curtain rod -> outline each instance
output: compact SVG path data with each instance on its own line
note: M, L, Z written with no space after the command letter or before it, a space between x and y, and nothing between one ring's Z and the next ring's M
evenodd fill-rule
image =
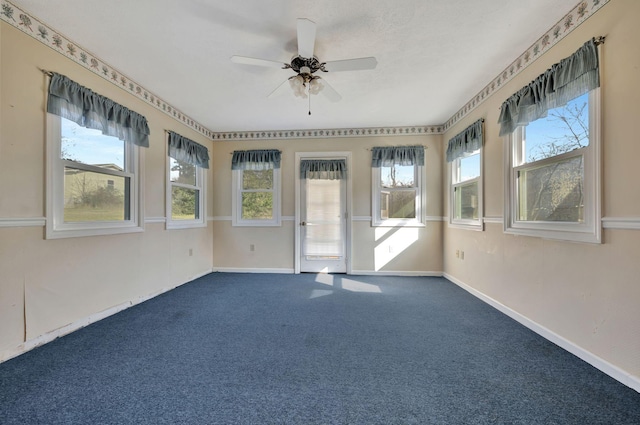
M44 69L38 68L42 73L50 77L51 77L55 74L52 72Z

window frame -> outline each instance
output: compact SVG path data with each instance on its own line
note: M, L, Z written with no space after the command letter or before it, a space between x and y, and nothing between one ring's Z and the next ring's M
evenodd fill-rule
M425 213L426 207L425 203L426 199L426 178L424 165L418 165L414 164L414 176L416 197L415 198L415 218L381 218L381 197L383 190L387 190L390 188L383 188L381 170L384 167L372 167L372 226L377 227L425 227L426 216ZM407 190L405 188L398 190Z
M62 141L61 126L62 117L47 112L46 122L47 126L46 160L46 214L45 239L51 239L107 235L140 232L144 231L143 195L140 189L142 185L143 165L143 151L137 146L129 142L124 142L124 149L125 153L124 168L122 172L68 160L61 159L61 145ZM129 199L129 219L121 221L106 221L64 222L64 174L65 164L82 170L120 177L130 178Z
M193 165L196 169L195 173L196 185L174 182L171 181L171 159L178 160L167 154L166 167L166 186L167 190L166 195L166 230L174 229L197 228L206 226L206 169L197 165ZM179 187L196 190L198 191L198 218L191 220L177 220L172 218L173 194L173 187Z
M242 219L242 193L246 191L243 188L243 174L245 170L241 169L236 170L232 170L232 226L241 227L277 227L281 226L281 169L272 166L273 176L273 188L270 190L263 189L251 190L253 192L268 192L272 193L273 199L273 204L272 219L268 220L256 219Z
M467 157L460 157L453 160L449 165L449 225L450 227L480 231L484 231L483 184L483 146ZM470 185L472 183L477 183L478 189L478 219L460 219L455 217L456 205L455 192L456 188ZM470 157L475 155L479 155L479 174L477 177L460 182L456 182L455 176L460 172L461 159Z
M505 201L504 206L504 232L509 234L531 236L557 240L592 243L601 243L601 103L600 88L589 91L589 146L551 157L528 163L523 163L524 151L524 126L519 126L510 134L504 136ZM528 221L518 220L518 172L559 162L579 156L583 156L584 172L584 223L578 223L539 221Z

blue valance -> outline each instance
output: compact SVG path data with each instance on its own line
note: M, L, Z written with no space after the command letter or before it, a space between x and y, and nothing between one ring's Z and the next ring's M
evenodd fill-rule
M313 179L332 180L347 179L347 172L346 161L343 159L311 159L307 160L301 160L300 165L300 179Z
M480 119L449 140L446 153L446 158L447 162L451 162L457 158L465 157L479 149L483 146L483 125L484 120Z
M383 167L389 167L395 165L413 165L424 166L424 147L419 145L416 146L404 146L382 147L376 147L372 148L372 167L376 168Z
M279 150L249 150L247 151L234 151L232 158L232 170L257 170L280 169L281 153Z
M573 54L557 63L534 80L507 99L502 105L499 119L500 129L499 135L503 136L512 132L519 126L526 125L533 121L546 116L548 110L565 105L569 101L600 86L599 75L598 50L595 40L591 39Z
M209 158L208 149L204 146L196 142L178 134L172 131L168 131L168 136L169 156L177 160L189 163L190 164L204 168L209 168Z
M49 89L47 108L48 112L73 121L86 128L101 130L103 134L116 137L126 142L130 142L138 146L149 147L148 137L150 133L147 121L145 117L105 97L100 95L60 74L52 73Z

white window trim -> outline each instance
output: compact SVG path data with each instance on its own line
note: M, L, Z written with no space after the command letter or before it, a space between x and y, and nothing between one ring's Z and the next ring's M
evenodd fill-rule
M466 180L458 183L453 183L454 180L453 175L459 168L461 158L457 158L449 164L449 227L465 229L477 231L484 231L483 184L483 148L481 147L478 152L480 165L479 168L479 176L473 179ZM459 219L455 218L455 196L454 194L455 188L468 185L474 182L478 182L478 219Z
M513 133L504 137L505 202L504 207L504 232L509 234L530 236L558 240L593 243L601 243L601 110L600 89L596 88L589 93L589 146L581 149L556 156L551 159L538 161L541 166L546 162L552 162L577 156L584 154L584 223L538 222L526 222L517 220L517 172L522 166L514 167L519 155L523 155L522 148L517 142L522 140L523 126L518 127Z
M382 219L380 214L382 185L381 182L381 167L372 167L372 226L377 227L425 227L426 217L425 218L426 190L426 183L425 166L415 165L415 179L417 187L415 203L416 207L416 217L409 219L402 219L396 218L386 219Z
M281 226L281 168L273 168L273 189L264 191L273 193L273 218L269 220L252 220L242 219L242 197L240 194L242 190L242 174L244 170L232 170L232 226L245 227L276 227Z
M61 117L47 112L47 121L46 214L45 239L107 235L140 232L144 231L143 196L141 189L144 172L143 150L130 143L125 143L125 147L128 151L125 172L112 171L81 164L81 168L119 176L131 177L130 200L130 220L114 222L98 222L64 223L64 164L70 164L77 165L77 163L61 159Z
M167 153L166 168L167 181L166 188L166 230L206 227L206 169L196 165L196 185L183 184L171 181L171 158ZM199 200L198 219L190 220L172 220L172 190L173 186L199 190Z

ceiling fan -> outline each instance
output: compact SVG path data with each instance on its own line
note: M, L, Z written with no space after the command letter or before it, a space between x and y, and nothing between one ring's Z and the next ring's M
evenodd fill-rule
M299 18L297 22L297 32L298 54L293 56L290 63L286 63L275 61L242 56L232 56L231 61L235 63L293 70L296 74L290 77L268 95L269 99L281 93L288 82L296 96L305 98L309 95L321 93L331 101L336 102L341 99L341 95L316 73L319 71L324 72L332 72L375 69L377 62L375 57L358 58L325 62L321 62L314 54L314 49L316 34L316 24L309 19Z

